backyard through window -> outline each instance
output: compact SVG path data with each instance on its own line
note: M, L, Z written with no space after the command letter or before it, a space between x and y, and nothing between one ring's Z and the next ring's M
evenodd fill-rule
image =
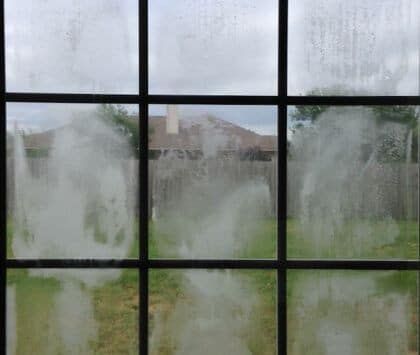
M1 220L2 324L0 351L12 355L42 354L263 355L413 355L419 352L419 275L420 3L416 0L175 0L21 0L3 0L2 4L2 120L1 142L3 165L1 176L3 212Z

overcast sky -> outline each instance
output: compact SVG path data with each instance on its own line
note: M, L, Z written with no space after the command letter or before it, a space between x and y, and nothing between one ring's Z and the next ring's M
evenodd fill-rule
M137 0L5 0L7 91L64 92L131 94L138 92L138 35ZM362 94L393 95L418 95L419 90L420 0L290 0L289 13L289 94L302 95L314 89L345 90ZM149 0L149 87L152 94L230 94L275 95L277 84L277 0ZM84 105L78 105L69 110L68 106L34 104L19 108L15 105L8 105L9 120L16 119L29 127L54 125L70 116L69 112L86 109ZM240 120L241 124L266 133L277 131L273 120L275 108L206 107L201 107L200 112L214 111L220 118ZM151 113L162 111L160 107L151 107ZM198 110L190 107L182 110Z

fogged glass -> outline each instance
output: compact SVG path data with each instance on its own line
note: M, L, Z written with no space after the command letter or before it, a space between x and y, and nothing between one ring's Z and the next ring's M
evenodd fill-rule
M277 202L277 140L276 107L266 106L253 107L247 106L197 106L151 105L149 111L149 215L150 221L149 248L151 257L178 258L271 258L276 256Z
M110 269L105 270L93 269L21 269L7 271L7 355L22 354L47 355L60 354L138 354L138 271Z
M417 106L338 107L318 106L289 107L288 130L288 194L287 209L288 256L300 258L360 258L381 259L388 258L417 259L419 255L419 124L420 110Z
M120 106L116 105L9 103L7 109L7 227L8 248L7 253L9 258L119 258L136 257L138 253L137 222L138 148L138 105Z
M289 13L288 67L289 71L288 93L294 95L420 95L420 76L420 43L419 39L420 25L418 18L420 11L420 2L416 0L316 0L290 0Z
M256 354L277 354L276 320L277 288L276 272L268 270L252 271L248 270L153 270L150 273L149 316L149 347L151 355L170 354L229 354L233 355Z
M138 0L74 0L70 1L62 0L5 0L5 30L6 77L7 91L15 92L112 93L119 94L134 94L138 92Z
M152 94L204 94L233 95L237 94L248 95L275 95L277 91L278 14L278 1L274 0L199 1L191 0L153 0L149 4L149 87Z
M351 355L406 355L417 354L419 350L418 343L419 336L418 319L418 273L414 271L313 271L289 271L287 283L288 287L288 313L287 317L288 331L287 353L291 355L309 354L316 355L336 354Z

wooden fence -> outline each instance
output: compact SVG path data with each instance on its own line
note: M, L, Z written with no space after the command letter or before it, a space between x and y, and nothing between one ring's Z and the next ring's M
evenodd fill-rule
M244 161L228 159L221 159L209 161L204 164L199 160L163 160L149 160L149 212L152 213L154 207L159 210L166 208L171 201L177 201L193 180L206 173L209 179L222 176L229 177L230 183L235 184L255 179L261 179L266 182L269 187L271 198L271 215L275 216L277 212L277 165L275 161ZM384 217L380 211L386 210L388 216L399 219L408 217L413 219L417 218L419 211L419 164L410 164L390 163L371 167L369 174L378 177L374 179L369 179L369 184L364 184L362 179L356 187L359 191L358 212L360 216L372 216L372 211L376 210L379 217ZM301 209L300 195L306 163L298 162L289 162L287 167L288 173L287 213L289 217L294 217ZM136 181L138 162L133 160L125 161L126 166L124 170L126 176L129 193L139 196ZM49 176L48 161L44 158L28 158L30 171L36 176ZM7 163L7 185L8 207L10 213L13 209L13 158L8 158ZM349 200L353 197L349 195Z

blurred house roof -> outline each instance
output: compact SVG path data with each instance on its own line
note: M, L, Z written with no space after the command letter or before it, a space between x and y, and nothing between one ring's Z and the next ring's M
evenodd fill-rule
M56 130L54 129L55 130L50 130L38 133L27 134L23 137L25 146L26 148L39 149L47 149L51 147Z
M173 134L167 133L165 116L151 116L149 120L149 133L150 137L149 144L149 149L153 150L168 149L193 150L201 150L204 144L211 144L216 145L219 150L237 150L258 147L263 151L277 151L277 136L271 135L260 135L252 131L221 119L209 116L201 117L197 119L185 119L181 118L179 121L179 130L178 134Z

